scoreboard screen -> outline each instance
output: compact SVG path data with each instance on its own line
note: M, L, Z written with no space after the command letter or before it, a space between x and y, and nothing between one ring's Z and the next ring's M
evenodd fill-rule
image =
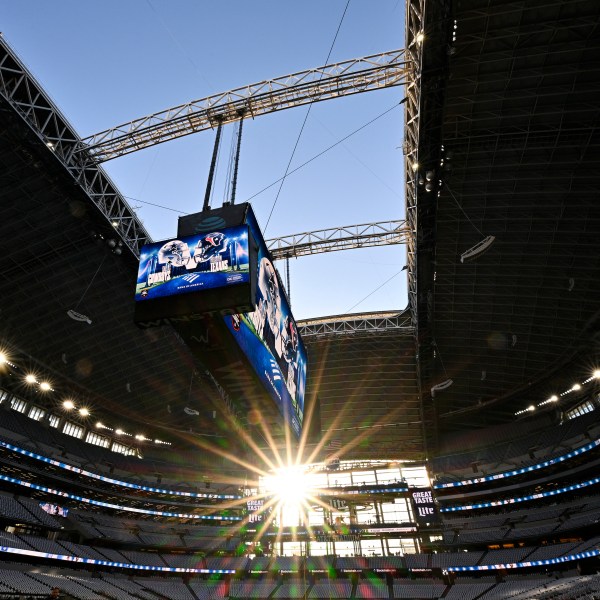
M257 241L256 289L255 304L256 308L253 312L224 317L226 325L253 368L262 385L272 398L290 429L299 439L303 426L305 407L305 390L307 366L307 355L288 301L286 293L267 248L253 213L249 209L246 219L253 237Z
M247 226L238 226L198 235L164 241L146 245L142 248L136 287L135 300L143 302L154 298L198 292L212 288L229 286L249 282L250 278L249 268L248 231Z
M189 235L144 245L141 251L135 291L135 321L140 327L156 326L173 319L192 319L212 311L237 310L241 307L253 309L255 280L252 267L256 260L256 246L246 224L242 224Z
M287 295L250 205L246 203L207 210L179 218L177 238L145 245L141 252L135 292L134 322L141 328L171 325L187 345L203 369L211 374L240 410L247 412L249 425L269 426L274 437L283 436L288 429L299 439L303 427L307 358L307 354L291 310Z

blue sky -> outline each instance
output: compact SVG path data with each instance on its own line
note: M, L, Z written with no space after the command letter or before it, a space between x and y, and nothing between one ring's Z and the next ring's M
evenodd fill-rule
M2 34L83 138L106 128L191 100L324 64L348 0L321 0L208 3L200 0L0 0ZM286 179L265 233L266 238L338 226L404 218L403 163L403 107L398 106L383 117ZM394 246L308 256L290 261L292 308L297 319L406 307L405 247ZM201 132L104 163L104 168L129 200L155 241L175 236L178 215L201 210L214 139L213 132ZM245 121L236 201L244 201L283 176L308 108L300 107ZM404 96L402 86L314 104L291 165L291 170L397 104ZM329 63L404 47L404 3L399 0L350 0ZM222 203L232 126L225 128L212 206ZM253 208L264 231L278 191L278 184L251 199ZM279 263L278 267L285 281L285 264ZM172 210L161 209L146 203L160 204Z

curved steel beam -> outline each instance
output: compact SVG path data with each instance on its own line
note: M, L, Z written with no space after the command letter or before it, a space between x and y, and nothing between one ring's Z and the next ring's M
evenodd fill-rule
M315 68L245 86L173 107L111 128L83 139L83 145L79 148L84 160L91 157L97 164L160 143L214 127L219 122L224 124L255 116L324 100L404 84L412 70L412 62L407 60L404 49L392 51Z
M404 220L389 221L346 226L291 235L271 239L266 242L274 260L320 253L368 247L408 243L412 232Z
M411 317L408 311L391 311L333 316L302 320L297 322L300 334L304 339L309 338L321 337L329 335L344 335L360 333L374 333L395 330L405 331L409 335L413 335L414 331L411 321Z
M75 184L80 187L111 225L124 243L137 258L142 246L151 241L150 235L129 205L126 200L104 170L86 157L85 152L80 155L75 153L83 145L75 130L59 110L45 91L0 34L0 99L20 117L39 140L40 146L53 156L71 175Z

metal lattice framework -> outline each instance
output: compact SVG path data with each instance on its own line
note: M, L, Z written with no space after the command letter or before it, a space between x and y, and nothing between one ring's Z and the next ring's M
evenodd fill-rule
M420 118L421 108L421 76L423 60L423 48L425 9L425 0L408 0L406 6L406 51L415 68L411 73L406 87L405 120L405 138L403 144L403 150L405 158L405 190L406 218L409 229L416 233L407 240L408 296L408 309L415 338L416 349L415 356L416 388L420 400L419 405L421 428L426 451L428 446L426 430L433 430L435 419L430 410L424 410L422 383L422 377L419 347L420 332L417 262L417 234L419 223L417 208Z
M209 128L220 120L224 123L313 102L403 84L411 71L411 62L405 60L405 50L398 50L320 67L251 85L172 108L111 129L82 140L7 44L0 37L0 94L16 111L74 178L136 257L144 244L152 241L150 236L114 183L97 163L152 145ZM359 225L287 236L273 240L272 249L277 258L361 247L409 242L408 229L401 229L403 222L393 221L387 223Z
M137 257L143 245L152 239L129 205L108 176L101 168L88 161L84 164L73 159L73 154L76 148L80 147L80 138L68 121L56 107L40 85L0 35L0 95L23 119L33 133L45 144L48 149L69 172L75 181L84 191L104 216L112 225L116 232Z
M424 42L419 179L424 183L418 186L419 314L420 367L425 391L451 378L454 384L435 395L440 440L453 433L512 421L519 409L537 406L556 393L589 376L585 371L598 361L600 239L599 230L600 115L597 99L600 92L600 5L593 0L513 3L491 2L484 7L476 0L427 4L426 24L432 23ZM543 406L549 419L568 409L578 398L571 395ZM461 258L483 247L487 252L477 252L472 262ZM436 237L429 243L428 230Z
M323 318L309 319L297 322L302 336L306 338L318 336L364 333L377 333L390 330L401 330L411 334L413 330L409 314L405 311L400 313L396 312L382 312L348 315L340 315Z
M219 123L225 124L281 110L325 100L403 84L412 70L412 62L407 60L404 49L400 49L319 67L245 86L173 107L111 128L83 139L84 159L91 159L98 163L173 139L212 128Z
M43 338L42 355L60 358L64 346L70 349L68 369L76 369L75 356L95 352L94 369L85 384L98 391L98 397L115 398L115 413L126 407L137 420L139 414L151 414L156 421L187 431L188 378L179 376L159 406L147 374L152 373L165 380L184 371L183 363L174 365L181 357L180 340L164 330L158 342L169 349L170 363L161 359L148 343L147 337L136 330L126 307L130 301L125 272L133 264L131 255L116 256L94 241L79 220L73 219L66 198L81 198L83 191L99 210L89 210L88 226L121 235L135 256L145 242L152 241L108 177L82 145L80 138L20 62L3 43L3 54L0 58L0 102L11 120L19 125L19 132L43 159L38 167L27 158L21 166L27 185L16 199L27 199L26 207L36 206L40 223L32 223L29 215L22 227L27 248L31 239L39 240L29 259L37 271L27 270L20 264L13 265L10 278L4 280L16 301L2 321L18 332L24 348L40 348L37 337ZM408 311L339 316L306 321L301 326L316 363L324 367L314 374L323 373L322 416L325 428L338 428L343 443L353 442L346 452L352 458L405 455L416 460L424 457L420 400L416 392L414 331ZM359 247L372 244L409 242L415 230L402 221L391 221L386 224L368 224L293 236L292 244L307 243L307 250ZM64 328L65 312L82 294L104 251L110 268L100 269L98 282L85 297L85 310L95 318L86 339L70 320ZM51 255L71 277L58 277L37 259ZM19 218L21 205L5 202L5 231ZM212 422L199 415L193 431L211 431ZM11 141L20 137L7 135L5 157L8 165L13 159ZM77 247L77 261L69 261L61 248ZM410 60L399 67L404 79L414 66ZM46 193L49 176L56 180L56 191ZM112 351L103 351L109 331ZM213 387L206 386L212 403ZM140 344L141 353L132 352ZM222 399L215 404L220 411ZM333 76L328 85L336 85ZM314 87L321 94L320 84ZM343 408L343 418L337 418Z
M422 63L422 43L417 41L423 34L425 0L412 0L407 2L406 17L406 51L416 68L409 76L406 88L405 119L405 138L403 146L405 158L405 173L406 213L408 226L413 231L417 231L417 167L419 163L419 123L421 96L419 81ZM413 326L416 332L418 323L417 314L417 269L416 238L408 239L407 251L408 271L408 298Z
M284 236L267 240L267 245L272 255L275 260L328 252L368 247L407 243L411 237L411 231L403 220L392 221L346 226Z
M411 460L423 460L425 453L420 402L417 390L414 344L414 335L408 310L400 312L383 312L338 316L302 321L300 328L313 367L308 374L307 388L319 397L321 429L338 442L344 459L377 459L401 456Z

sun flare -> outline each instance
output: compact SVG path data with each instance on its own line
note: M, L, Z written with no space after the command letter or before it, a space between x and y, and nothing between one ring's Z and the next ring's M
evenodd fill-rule
M278 503L284 506L300 506L306 499L309 491L308 480L306 476L304 467L298 466L292 466L279 469L274 475L266 477L264 482L265 488L265 492L276 497Z

